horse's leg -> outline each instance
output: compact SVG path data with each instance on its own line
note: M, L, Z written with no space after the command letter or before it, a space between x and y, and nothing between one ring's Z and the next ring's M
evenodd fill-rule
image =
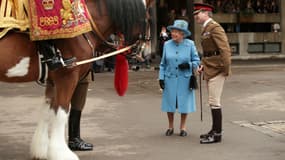
M77 80L76 76L75 76L71 74L67 74L65 75L59 74L59 76L63 76L65 78L59 78L58 76L54 82L55 86L55 100L52 104L53 114L51 118L51 132L49 144L48 149L48 154L47 158L50 160L79 160L78 156L75 154L68 148L65 137L65 127L67 123L68 117L69 107L72 95L76 86L78 80Z
M54 96L54 88L51 82L48 82L46 88L45 95L46 97L45 102L41 111L37 128L36 129L33 137L32 140L30 151L31 151L31 157L34 159L47 159L47 154L49 141L48 132L48 128L50 121L49 121L52 114L52 112L50 108L51 102L53 100Z

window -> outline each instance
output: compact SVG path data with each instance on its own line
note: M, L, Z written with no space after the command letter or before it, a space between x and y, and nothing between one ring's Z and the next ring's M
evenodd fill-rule
M280 53L281 51L281 42L265 42L263 43L249 43L248 46L248 53Z
M239 43L230 43L230 47L231 49L232 55L239 55Z
M248 46L248 53L262 53L264 49L263 48L263 43L249 43Z
M277 42L273 43L264 43L264 52L271 52L280 53L281 51L281 43L280 42Z

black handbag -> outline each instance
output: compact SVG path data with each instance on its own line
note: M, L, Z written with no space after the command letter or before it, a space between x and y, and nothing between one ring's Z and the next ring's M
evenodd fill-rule
M192 74L189 81L189 89L192 90L198 89L198 84L197 79L193 71L193 67L190 68L192 68L191 72L192 70Z

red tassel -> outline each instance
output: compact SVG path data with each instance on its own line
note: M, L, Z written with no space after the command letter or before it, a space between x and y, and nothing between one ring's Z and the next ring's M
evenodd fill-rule
M120 54L116 56L115 71L114 85L117 93L118 93L119 96L124 96L125 92L126 93L128 86L128 68L129 68L127 59L126 58L123 54Z

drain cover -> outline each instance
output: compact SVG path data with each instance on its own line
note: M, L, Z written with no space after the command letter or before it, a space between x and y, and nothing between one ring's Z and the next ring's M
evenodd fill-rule
M277 121L270 121L258 122L240 121L233 121L233 123L237 124L243 127L246 127L254 129L272 137L280 136L281 135L285 135L285 120L279 120Z

